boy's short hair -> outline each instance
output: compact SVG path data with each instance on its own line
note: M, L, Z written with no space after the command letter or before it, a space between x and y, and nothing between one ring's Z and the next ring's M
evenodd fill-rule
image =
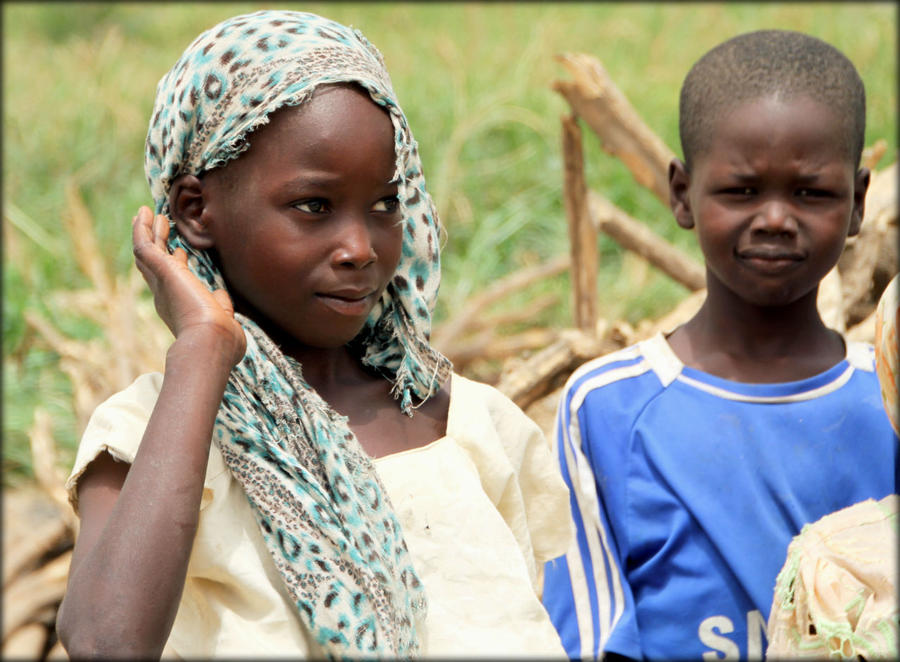
M784 99L807 96L832 108L843 122L849 155L857 165L863 149L865 129L865 87L853 63L836 48L821 40L799 32L780 30L761 30L740 35L726 41L710 50L695 63L687 75L681 88L679 107L679 132L685 164L689 170L696 155L707 147L716 122L724 113L742 102L775 94Z

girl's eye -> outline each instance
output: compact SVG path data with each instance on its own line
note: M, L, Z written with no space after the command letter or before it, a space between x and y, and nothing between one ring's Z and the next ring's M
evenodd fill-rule
M373 207L373 211L385 213L393 213L399 208L399 198L396 196L389 196L378 201Z
M747 196L751 196L755 193L755 189L751 187L747 186L739 186L726 189L724 193L728 195L747 197Z
M808 188L804 188L797 191L797 195L802 198L817 198L828 197L829 192L824 190Z
M294 203L293 207L301 211L309 213L317 214L325 212L327 209L327 202L323 199L310 199L295 203Z

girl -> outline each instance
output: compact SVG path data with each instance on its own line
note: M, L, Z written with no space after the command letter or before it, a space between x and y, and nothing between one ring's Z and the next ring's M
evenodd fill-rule
M154 294L157 310L175 336L162 373L145 375L98 407L84 434L67 487L82 524L58 621L59 635L71 656L179 656L404 657L426 655L564 655L557 636L540 602L542 563L564 552L570 535L566 493L539 429L499 392L451 373L450 362L427 343L439 277L439 222L424 183L416 147L378 52L359 32L309 13L263 11L228 20L200 35L161 81L147 139L145 165L157 213L142 207L132 224L136 262Z

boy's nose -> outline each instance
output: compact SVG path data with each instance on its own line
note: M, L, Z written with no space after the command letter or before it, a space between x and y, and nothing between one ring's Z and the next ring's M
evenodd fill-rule
M373 243L373 238L369 227L365 220L353 218L345 220L337 230L337 244L332 256L332 263L336 266L348 266L360 269L375 261L377 257Z
M751 226L751 231L769 234L786 234L792 236L797 233L798 227L796 218L790 205L780 200L769 200L763 204L754 217Z

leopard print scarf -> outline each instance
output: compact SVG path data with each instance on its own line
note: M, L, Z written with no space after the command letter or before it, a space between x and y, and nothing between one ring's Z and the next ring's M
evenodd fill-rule
M425 617L426 601L389 499L372 463L346 423L303 379L302 366L282 352L251 319L236 314L247 336L247 353L230 375L215 424L214 438L229 468L246 492L269 550L302 621L330 658L411 657L420 651L416 623ZM160 81L146 142L145 170L158 213L168 213L168 191L175 177L198 173L226 164L248 148L247 133L268 121L269 114L281 107L303 104L320 84L354 82L366 89L374 102L387 109L394 127L396 164L404 231L401 261L393 278L353 344L364 363L389 379L400 409L412 416L413 400L425 401L449 377L451 363L429 345L431 315L440 279L439 246L441 230L435 208L427 192L414 139L396 99L380 53L360 32L313 14L288 11L262 11L229 19L201 34ZM212 289L226 286L208 253L192 248L172 224L168 249L184 248L191 270Z

